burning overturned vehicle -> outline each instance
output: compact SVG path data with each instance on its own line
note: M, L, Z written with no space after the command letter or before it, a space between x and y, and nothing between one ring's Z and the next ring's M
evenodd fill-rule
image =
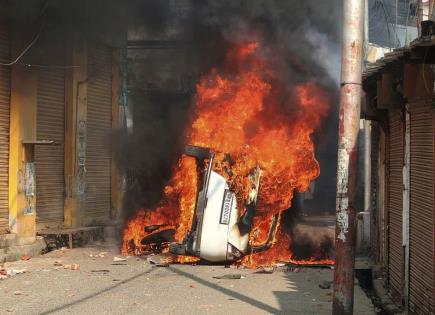
M259 246L253 246L250 242L250 233L252 229L260 183L261 171L257 166L249 175L250 192L245 205L244 213L240 214L237 203L235 192L231 191L226 179L213 169L215 154L211 149L192 146L186 146L185 155L196 158L200 176L194 216L191 228L184 239L182 243L170 243L169 248L170 253L177 255L194 256L212 262L220 262L237 260L249 253L256 253L270 248L277 228L277 214L273 216L267 241ZM152 233L140 242L145 245L155 243L157 239L170 241L170 236L175 234L175 230L170 228L166 230L164 226L148 226L144 228L151 232L154 228L158 233ZM231 158L227 155L223 155L226 160Z
M262 58L261 48L258 42L237 43L228 52L223 69L214 69L200 80L196 87L196 94L192 108L192 119L185 131L185 142L190 144L173 167L171 177L164 188L162 199L155 208L137 210L134 216L128 220L124 229L122 248L124 254L135 255L162 253L172 257L172 261L181 263L194 262L200 259L211 262L233 262L252 267L280 262L289 262L297 259L291 249L291 231L282 224L283 213L290 207L295 191L304 192L320 174L320 167L314 155L314 146L311 136L327 114L329 105L328 93L319 85L314 82L302 82L290 87L276 83L271 66L268 61Z

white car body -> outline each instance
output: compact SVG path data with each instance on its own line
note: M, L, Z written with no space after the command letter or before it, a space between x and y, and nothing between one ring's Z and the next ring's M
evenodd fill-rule
M207 204L204 210L201 234L200 252L199 253L200 257L208 261L212 262L231 261L233 258L231 254L231 246L233 246L240 252L245 254L248 248L249 238L249 234L241 235L238 225L239 216L236 197L234 193L230 191L227 183L224 177L213 171L211 173L207 194Z

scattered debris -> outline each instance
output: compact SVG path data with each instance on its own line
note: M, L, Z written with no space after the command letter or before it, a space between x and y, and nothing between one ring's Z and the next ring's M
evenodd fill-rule
M105 258L108 253L109 252L101 252L97 254L90 254L89 257L101 258Z
M25 255L23 255L23 257L22 255L20 259L24 261L27 261L31 259L31 256Z
M64 270L65 269L74 270L78 270L80 267L80 265L78 264L67 264L63 265Z
M148 257L147 260L149 263L156 267L169 267L169 263L172 261L166 257L163 257L159 255L157 256Z
M276 268L274 267L262 267L261 269L255 272L255 273L260 274L271 274L275 272Z
M296 266L292 265L288 265L287 268L287 272L289 272L298 273L300 270L300 268Z
M116 255L113 259L114 262L122 262L128 260L126 258L116 257Z
M100 270L91 270L91 272L98 273L108 273L111 271L106 269L102 269Z
M326 280L322 281L319 285L319 288L324 289L330 289L332 284L332 281Z
M242 279L246 277L239 274L224 274L226 275L219 276L215 276L212 278L217 279Z
M18 274L22 274L27 272L27 269L15 269L11 268L13 269L1 269L0 272L1 275L8 277L14 276Z
M124 263L113 263L110 265L117 266L125 266L128 264Z
M14 295L22 295L22 292L20 291L14 291Z
M54 261L53 265L56 266L62 266L63 265L61 260L57 260L55 261Z

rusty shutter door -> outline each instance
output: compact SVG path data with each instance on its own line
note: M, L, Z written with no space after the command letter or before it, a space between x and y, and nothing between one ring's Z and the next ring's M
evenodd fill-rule
M65 79L64 70L60 69L40 69L38 75L37 106L37 140L53 140L60 144L55 146L47 145L36 145L35 150L36 192L36 217L38 225L50 223L59 224L63 224L64 214L64 141L65 115Z
M10 68L8 67L0 66L0 234L6 232L9 226L8 195L9 144L10 102ZM10 40L8 32L4 28L0 27L0 61L10 61Z
M82 217L83 223L88 225L101 223L108 220L111 210L111 159L108 153L106 145L106 140L111 130L112 122L112 83L111 60L111 49L102 45L92 44L89 50L88 57L88 75L90 79L88 83L87 116L86 164L86 195L85 212Z
M390 295L396 304L402 305L402 296L404 273L404 261L402 241L402 220L403 198L403 175L404 153L404 125L402 117L402 112L399 110L391 110L389 113L389 144L388 148L389 154L389 165L388 202L388 259L388 284Z
M410 280L409 291L410 309L419 314L433 314L434 310L433 292L434 278L434 248L433 237L434 215L434 155L433 112L430 104L420 103L410 104L411 132L411 137L410 202Z

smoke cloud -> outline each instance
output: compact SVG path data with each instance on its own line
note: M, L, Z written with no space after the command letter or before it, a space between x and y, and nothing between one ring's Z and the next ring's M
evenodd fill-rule
M337 128L336 111L339 75L341 0L314 1L252 0L225 1L219 0L163 1L133 2L131 20L147 34L145 39L182 42L184 46L176 52L165 52L160 50L154 54L145 51L145 58L133 50L129 51L131 93L129 99L135 113L133 133L118 135L113 145L120 165L124 165L129 177L125 202L127 216L141 207L152 208L158 201L164 186L170 177L172 167L182 152L184 137L183 132L190 119L190 109L194 95L194 85L201 76L223 63L228 48L235 43L251 41L259 42L261 49L257 52L271 61L281 89L286 89L282 97L291 98L295 84L311 81L323 86L329 93L333 101L329 116L321 128L322 132L315 135L317 155L322 171L316 190L319 194L334 187ZM173 81L188 79L189 87L170 89L164 85L171 77L164 72L174 73L178 78L172 77ZM165 81L160 87L150 88L156 81L163 81L162 76ZM141 69L141 63L151 61ZM292 108L282 108L288 112ZM162 58L166 53L168 58Z

